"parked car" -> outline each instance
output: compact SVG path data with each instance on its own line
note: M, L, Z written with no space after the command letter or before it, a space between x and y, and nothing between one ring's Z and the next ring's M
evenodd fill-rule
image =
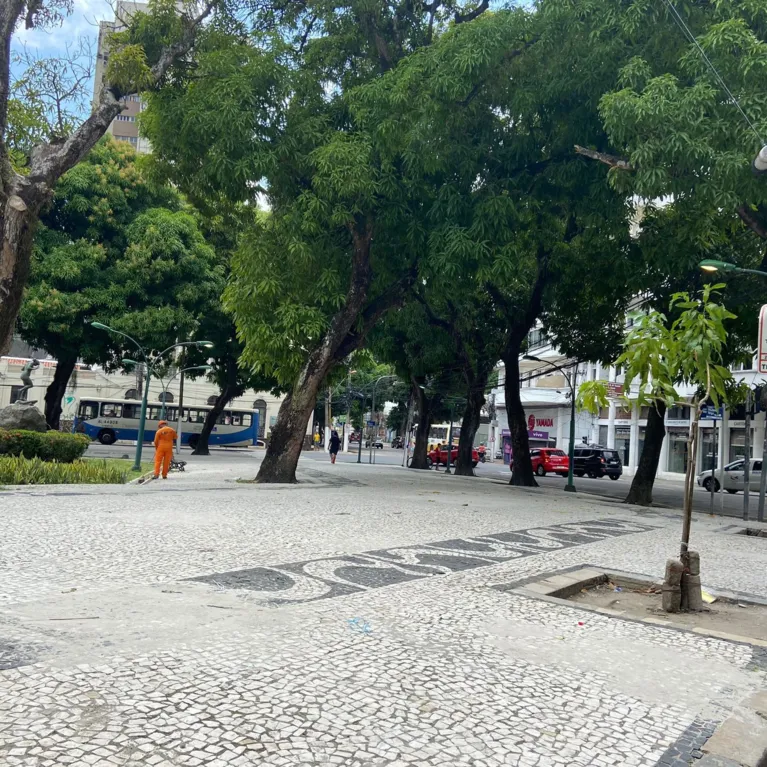
M439 449L432 449L427 455L427 462L430 467L434 464L440 464L447 465L447 447L444 446ZM455 464L458 457L458 447L456 446L452 448L450 458L451 464ZM472 467L476 467L479 462L479 456L476 449L472 449Z
M567 476L569 469L569 459L565 452L560 449L550 448L542 448L540 449L531 449L530 454L533 467L535 474L542 477L549 473L554 473L563 477Z
M403 438L399 436L397 436L392 439L391 446L394 449L401 449L403 446Z
M600 478L607 476L612 480L618 480L622 474L622 464L618 452L615 450L596 445L579 445L574 448L574 474L579 477L586 475L593 478Z
M713 478L715 493L723 488L729 493L733 494L745 489L745 458L740 458L721 468L716 470L716 474ZM762 466L762 459L751 459L749 482L749 489L758 491L760 487ZM708 469L697 476L697 483L710 493L713 471Z
M376 438L372 442L372 447L375 449L383 449L384 445L383 442ZM371 440L365 440L365 448L371 448Z

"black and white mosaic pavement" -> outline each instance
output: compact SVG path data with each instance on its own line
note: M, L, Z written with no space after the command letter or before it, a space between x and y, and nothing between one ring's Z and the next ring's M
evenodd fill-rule
M422 545L368 551L361 554L311 560L266 567L259 567L196 577L188 580L211 584L221 588L242 589L259 592L272 604L307 602L347 595L365 590L398 584L436 575L443 575L491 565L591 543L610 538L653 530L652 526L624 521L593 520L584 522L532 528L468 538L450 539Z

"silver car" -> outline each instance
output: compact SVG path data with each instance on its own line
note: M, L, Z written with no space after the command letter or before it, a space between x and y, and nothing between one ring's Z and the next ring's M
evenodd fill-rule
M729 493L736 493L745 489L745 458L740 458L716 471L716 475L713 479L715 493L722 488ZM751 458L750 465L749 489L758 491L760 487L762 464L762 460ZM697 475L697 483L710 493L713 470L707 470Z

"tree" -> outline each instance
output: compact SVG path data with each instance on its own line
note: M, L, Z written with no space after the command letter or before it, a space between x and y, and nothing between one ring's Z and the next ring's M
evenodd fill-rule
M218 299L223 285L223 272L216 266L214 253L204 242L194 215L173 188L149 182L137 165L135 152L129 145L103 139L84 161L62 177L36 231L30 279L20 314L19 332L30 345L48 350L57 360L57 368L45 396L45 416L50 428L58 428L62 399L77 360L110 368L120 367L120 359L136 351L121 337L89 326L93 319L138 337L147 348L161 349L192 336L198 324L202 306Z
M183 13L177 13L175 3L158 0L152 14L137 13L131 22L145 31L152 29L153 45L145 47L131 40L132 28L115 38L103 86L96 98L93 112L75 128L68 119L43 128L12 100L10 83L11 41L22 20L27 29L56 26L72 8L71 0L8 0L0 6L0 230L3 234L0 249L0 353L7 353L28 277L33 248L33 237L40 213L50 199L52 189L63 174L77 165L103 136L111 122L124 108L120 100L126 94L159 88L177 64L192 48L198 28L213 10L217 0L205 0L198 9L195 2L185 2ZM43 88L39 83L34 89L40 100L35 117L50 116L53 103L44 99L64 97L67 90ZM78 70L71 68L65 75L70 86L79 78ZM19 155L31 142L33 147L25 158ZM29 77L40 75L44 81L47 75L38 68ZM14 127L9 121L20 117L22 122ZM63 75L59 67L54 75Z
M690 571L690 556L689 545L692 514L692 500L695 483L695 463L701 405L711 400L716 407L726 396L732 377L730 371L722 365L727 337L725 322L736 317L715 299L725 284L705 285L698 298L684 293L673 295L669 308L679 312L678 316L669 326L664 315L654 309L639 317L626 338L624 351L616 363L625 367L627 381L638 380L638 406L648 404L652 407L661 402L667 406L688 403L678 392L678 386L685 384L697 388L691 406L692 414L687 448L688 460L685 482L684 509L680 562L688 576ZM700 609L700 581L698 577L696 596L694 583L687 576L683 581L683 603L691 609ZM679 605L669 605L664 597L664 608L670 611L678 611ZM685 582L688 587L684 594Z

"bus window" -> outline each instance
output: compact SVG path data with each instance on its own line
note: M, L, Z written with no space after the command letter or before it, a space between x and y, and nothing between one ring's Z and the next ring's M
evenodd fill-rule
M147 409L147 420L152 420L156 421L160 420L162 410L161 406L149 406Z
M107 417L118 418L122 417L122 410L123 408L122 403L102 403L101 410L101 417Z
M185 420L191 423L204 423L206 415L206 411L202 411L195 409L184 410L185 416Z
M177 407L166 407L165 420L168 420L169 422L173 422L177 421L178 416Z
M78 412L79 418L88 419L96 418L98 416L99 406L97 402L81 401Z
M252 422L252 413L241 413L237 415L241 418L242 425L247 427L251 426Z
M140 404L123 403L123 419L138 419L140 416L140 412L141 408Z

